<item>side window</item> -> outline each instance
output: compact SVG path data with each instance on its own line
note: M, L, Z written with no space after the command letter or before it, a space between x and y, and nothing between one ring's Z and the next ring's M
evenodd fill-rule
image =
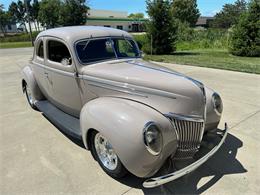
M37 50L36 55L41 58L44 58L44 54L43 41L41 40L38 46Z
M50 40L49 42L48 40L48 59L55 62L61 63L65 65L71 65L71 57L68 48L62 42Z

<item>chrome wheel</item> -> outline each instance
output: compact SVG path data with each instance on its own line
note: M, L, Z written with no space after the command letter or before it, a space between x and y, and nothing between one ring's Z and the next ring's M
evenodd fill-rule
M99 133L98 132L95 136L94 143L95 149L97 153L97 155L103 165L103 166L112 171L116 169L118 165L118 158L116 154L108 140L103 136Z
M37 112L38 110L35 104L35 99L32 92L31 88L26 84L25 83L24 89L26 96L28 102L32 109L36 110Z
M26 92L27 98L30 105L34 105L34 100L31 89L29 88L31 87L26 86L26 90L25 88Z

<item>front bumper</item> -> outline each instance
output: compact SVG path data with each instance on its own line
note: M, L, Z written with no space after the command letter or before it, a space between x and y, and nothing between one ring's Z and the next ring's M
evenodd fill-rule
M177 171L168 174L163 176L152 178L149 179L144 182L143 185L146 188L151 188L159 186L172 181L181 177L193 171L203 164L204 163L217 152L224 142L227 136L228 132L228 127L226 123L225 124L225 128L223 131L222 136L223 136L220 142L209 152L204 156L198 160L186 167Z

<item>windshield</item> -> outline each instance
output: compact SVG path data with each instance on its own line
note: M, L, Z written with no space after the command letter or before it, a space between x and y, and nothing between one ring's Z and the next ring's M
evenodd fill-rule
M138 48L133 40L124 38L106 38L104 39L98 39L82 41L76 44L76 49L80 62L84 64L112 59L120 58L133 58L140 57L140 53Z

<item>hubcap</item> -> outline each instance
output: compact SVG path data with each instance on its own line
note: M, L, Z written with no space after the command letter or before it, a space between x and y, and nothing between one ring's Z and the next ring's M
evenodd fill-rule
M111 145L106 138L99 133L97 133L95 137L95 148L98 156L103 165L108 169L112 171L116 169L118 161L118 158Z
M34 104L34 101L33 96L31 90L27 85L26 88L26 92L29 103L32 105Z

